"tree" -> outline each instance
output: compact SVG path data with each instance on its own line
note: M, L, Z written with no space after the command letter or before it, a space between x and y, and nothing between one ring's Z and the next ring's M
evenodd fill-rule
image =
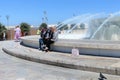
M39 27L40 28L38 29L47 28L47 24L46 23L42 23Z
M27 23L24 22L20 24L20 28L22 33L22 36L25 36L29 34L31 26L30 28L30 25Z
M3 34L5 31L5 34L7 30L6 27L2 24L0 22L0 39L3 39Z

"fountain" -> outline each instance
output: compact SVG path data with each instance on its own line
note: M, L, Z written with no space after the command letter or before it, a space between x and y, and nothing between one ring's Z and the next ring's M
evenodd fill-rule
M67 24L71 23L72 24L77 23L79 21L82 19L87 17L91 15L89 14L82 14L84 15L77 16L66 20L61 23L57 26L57 29L59 29ZM77 22L76 22L76 21L77 21Z
M69 19L63 22L57 26L57 29L61 31L61 34L59 34L59 40L52 45L52 49L55 51L57 51L71 53L72 48L76 47L77 48L79 49L80 54L94 55L101 56L105 56L120 57L120 24L119 25L120 19L120 15L119 17L120 12L116 12L111 15L103 14L104 13L96 14L91 14L93 15L87 14L83 15L74 17L74 18ZM31 36L26 38L22 38L22 40L25 45L33 47L38 48L38 37L35 38L35 36L31 37ZM36 39L31 39L34 38Z
M69 20L66 20L64 23L63 21L64 24L60 26L58 26L58 29L61 30L62 34L63 32L63 37L60 34L60 38L62 38L66 37L64 38L66 39L68 35L68 39L87 39L94 40L92 39L99 40L120 40L119 31L120 30L119 27L120 29L119 25L120 27L119 23L120 15L119 17L120 12L116 12L116 13L111 14L113 15L98 14L88 15L90 16L86 15L88 16L85 15L79 16L75 18L71 19L71 20L69 23ZM74 21L74 22L70 22L72 21ZM74 36L74 38L71 37ZM65 22L67 21L67 23ZM64 36L65 34L66 36ZM76 38L75 36L76 34ZM103 16L104 15L106 16Z
M115 22L115 20L118 16L116 17L116 15L119 15L120 14L120 12L115 13L111 15L99 26L98 29L93 33L93 35L91 36L91 39L94 39L95 38L96 39L96 37L99 37L99 39L105 39L105 40L120 40L119 38L120 38L119 34L120 26L119 25L118 26L115 23L112 23ZM105 36L103 36L108 33L108 35ZM100 36L98 34L101 34L102 33L102 35ZM118 23L118 22L116 21ZM108 22L110 22L108 23ZM108 32L106 33L106 32ZM99 33L97 34L97 33ZM120 17L119 18L120 18ZM119 21L119 20L118 20Z

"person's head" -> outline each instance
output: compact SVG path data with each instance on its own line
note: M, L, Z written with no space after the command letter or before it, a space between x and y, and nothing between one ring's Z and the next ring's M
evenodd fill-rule
M18 26L17 24L16 28L20 27Z
M58 31L57 30L56 26L52 27L54 28L54 31Z
M50 28L52 32L55 32L57 30L56 27L57 26L51 26Z
M52 26L50 26L49 29L50 30L53 32L54 32L54 30Z

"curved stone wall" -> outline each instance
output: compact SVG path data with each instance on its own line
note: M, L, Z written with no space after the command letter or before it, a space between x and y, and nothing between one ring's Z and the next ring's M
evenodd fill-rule
M73 40L63 39L59 39L58 41L51 45L52 49L52 50L56 51L63 52L71 53L72 48L75 47L79 49L80 54L85 54L94 55L105 56L120 57L120 42L118 41L105 41L89 40ZM22 43L27 46L31 47L38 48L39 44L39 36L38 36L34 35L36 36L31 36L21 37Z

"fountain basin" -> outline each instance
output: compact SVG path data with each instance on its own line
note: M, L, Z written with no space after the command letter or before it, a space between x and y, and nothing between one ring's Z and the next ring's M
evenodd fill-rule
M102 41L96 40L87 40L71 39L59 39L59 40L55 42L55 43L51 45L52 50L62 52L71 53L72 48L75 47L79 49L80 54L91 55L103 56L116 57L120 57L120 41L110 41L102 40L104 41L100 40ZM27 46L35 48L38 48L39 46L39 36L28 36L24 37L21 37L22 43Z

